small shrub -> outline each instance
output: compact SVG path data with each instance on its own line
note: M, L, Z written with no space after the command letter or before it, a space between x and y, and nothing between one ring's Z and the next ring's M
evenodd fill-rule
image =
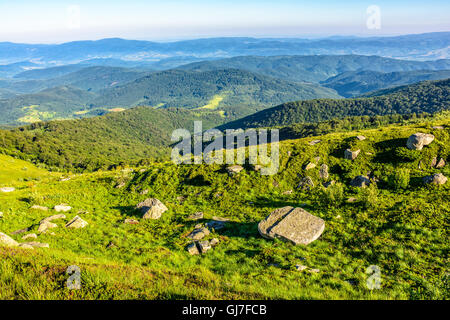
M375 183L372 182L368 187L364 188L362 188L359 195L359 199L363 206L368 209L371 208L376 208L378 204L378 189Z
M339 183L335 184L331 185L327 188L323 188L321 194L321 199L324 203L328 205L336 206L341 205L344 199L344 188L343 184Z
M408 169L399 169L389 176L389 177L388 181L390 186L395 189L405 189L408 187L410 180L410 170Z

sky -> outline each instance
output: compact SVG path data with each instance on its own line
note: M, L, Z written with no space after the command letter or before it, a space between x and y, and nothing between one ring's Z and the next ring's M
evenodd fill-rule
M168 0L161 1L151 0L38 0L0 0L0 42L7 41L23 43L59 43L78 40L92 40L115 37L144 40L165 41L211 37L247 36L252 37L292 37L311 38L338 35L375 36L420 33L442 31L450 31L450 1L432 0L423 1L409 0L384 1L346 0L309 1L297 0Z

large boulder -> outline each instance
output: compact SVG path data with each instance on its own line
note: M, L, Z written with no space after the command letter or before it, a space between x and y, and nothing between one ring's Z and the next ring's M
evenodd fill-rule
M143 215L143 219L159 219L165 211L169 210L168 209L161 201L155 198L149 198L142 202L137 205L137 209L139 209Z
M444 184L447 182L448 178L441 173L439 173L423 178L424 183L429 184L443 185Z
M360 150L353 151L350 149L346 149L344 152L344 158L350 160L355 160L358 156L360 152Z
M19 245L19 243L7 235L1 232L0 233L0 246L2 246L15 247Z
M360 175L360 176L355 177L352 181L351 179L350 185L354 187L360 187L365 188L363 187L369 186L370 182L370 181L369 177Z
M306 245L319 238L325 227L325 221L313 215L312 215L302 208L294 208L289 206L274 210L272 213L258 224L258 230L263 237L270 239L278 238L287 241L289 241L296 245L301 244Z
M428 145L433 142L435 138L434 135L430 134L422 133L415 133L408 138L407 143L407 148L411 150L422 150L424 146Z

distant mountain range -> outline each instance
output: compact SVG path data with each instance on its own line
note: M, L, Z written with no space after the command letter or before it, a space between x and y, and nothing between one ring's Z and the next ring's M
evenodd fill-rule
M304 39L292 38L284 39L228 38L215 38L191 40L172 42L159 42L127 40L117 38L105 39L94 41L79 41L60 44L22 44L6 42L0 43L0 64L5 64L28 61L43 65L58 64L71 64L92 59L120 59L134 62L138 61L157 62L163 59L178 57L200 59L219 58L246 55L272 56L277 55L313 55L342 54L379 55L379 56L423 60L450 58L450 32L445 32L418 34L389 37L369 37L365 38L351 37L341 37L317 39Z

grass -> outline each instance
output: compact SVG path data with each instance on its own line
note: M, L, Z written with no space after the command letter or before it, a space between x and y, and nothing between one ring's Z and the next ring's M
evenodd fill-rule
M40 106L36 105L32 105L30 106L26 106L21 109L28 112L22 117L16 120L19 122L22 123L33 123L41 121L50 120L55 118L56 114L57 113L53 112L40 111L36 109Z
M38 221L55 213L30 209L35 204L50 207L65 202L73 208L64 220L55 220L59 227L52 230L56 235L40 234L37 241L49 243L51 248L31 250L0 248L0 299L448 299L448 268L449 184L439 187L424 186L420 181L423 176L438 172L450 175L449 167L438 170L427 165L435 155L447 159L450 145L449 130L433 130L434 125L450 125L450 120L444 120L412 125L330 134L320 137L321 143L311 146L307 143L319 137L282 141L280 170L276 176L262 176L248 167L237 176L229 177L222 165L175 165L171 163L155 163L146 167L132 168L123 167L116 170L72 175L70 181L60 181L61 174L46 172L27 163L4 156L0 156L0 165L8 170L0 178L3 186L15 185L17 191L0 195L0 209L5 215L0 221L0 231L8 234L23 227L32 227L29 232L36 232ZM298 246L262 238L257 231L257 223L274 209L285 205L300 206L326 221L325 231L319 239L307 246ZM184 248L190 242L185 236L199 223L187 220L188 215L198 211L205 212L205 222L215 215L232 219L227 227L208 236L220 238L220 244L204 255L191 257ZM330 178L343 186L343 198L356 197L358 202L335 201L329 206L318 176L318 167L305 173L304 165L318 156L330 167ZM411 161L396 156L396 151L404 146L409 135L416 132L432 132L437 139ZM142 220L133 207L149 196L159 198L169 209L160 220ZM368 201L367 190L362 191L349 186L350 178L371 171L381 180L372 191L372 200ZM408 168L412 179L406 189L391 188L385 181L399 168ZM366 270L372 264L381 268L382 287L379 291L366 288ZM72 264L81 268L82 290L68 290L65 285L68 276L65 271ZM67 230L62 225L81 211L88 211L79 215L90 224L83 230ZM306 174L312 177L317 187L307 192L296 188L300 178ZM343 150L349 147L362 149L361 154L354 162L343 159ZM319 273L300 272L295 269L296 263L319 269ZM139 225L129 225L122 223L125 218L140 219ZM364 142L353 139L360 133L368 138ZM31 181L21 170L27 164ZM126 183L123 188L114 188L120 182ZM115 248L107 248L110 242L115 244ZM22 242L19 234L13 239ZM283 193L293 189L292 195ZM147 188L148 194L140 194Z
M226 94L224 93L220 94L214 95L207 105L197 108L198 109L204 109L213 110L217 109L222 101L226 98Z

